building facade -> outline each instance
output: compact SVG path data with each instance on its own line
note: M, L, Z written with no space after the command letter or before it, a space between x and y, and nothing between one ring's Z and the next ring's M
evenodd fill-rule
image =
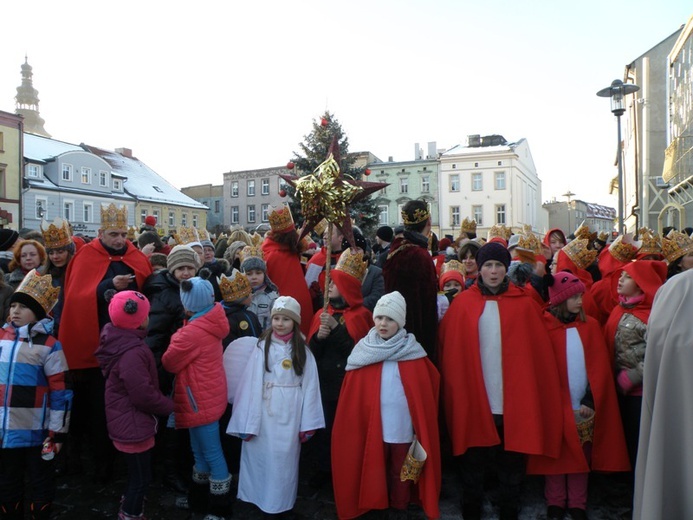
M0 110L0 228L17 229L21 220L20 216L23 160L23 117Z
M222 232L225 226L224 222L223 185L204 184L202 185L184 187L180 190L182 193L208 207L207 218L207 229L213 233L218 234Z
M543 204L544 209L548 212L548 229L560 228L567 236L573 233L583 223L589 227L590 231L600 233L605 232L611 235L615 230L615 221L617 217L616 209L606 206L587 202L577 199L573 199L566 202L554 201Z

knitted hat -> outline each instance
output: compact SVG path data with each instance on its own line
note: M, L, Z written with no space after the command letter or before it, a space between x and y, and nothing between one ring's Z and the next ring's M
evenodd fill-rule
M145 217L145 220L144 224L148 226L156 226L157 222L157 217L153 215L147 215L149 216Z
M19 237L19 235L17 231L9 229L0 229L0 251L6 251L12 248L12 247Z
M259 270L266 273L266 264L262 258L255 256L250 256L245 259L241 264L241 271L245 273L251 270Z
M406 319L406 303L402 295L397 290L382 296L377 302L373 311L373 316L385 316L390 318L398 324L400 328L404 327Z
M186 311L197 313L206 309L214 304L214 289L211 283L205 279L198 276L190 279L181 281L180 286L180 293L181 301Z
M562 271L557 273L553 277L553 283L549 287L548 291L549 293L550 305L555 306L565 301L576 294L584 293L586 290L585 286L578 277L567 271Z
M147 318L150 310L150 302L144 295L139 292L130 290L116 292L109 303L108 311L112 323L117 327L125 329L138 329Z
M464 239L459 242L458 257L461 261L462 260L466 259L467 254L471 253L472 257L476 258L476 254L481 247L481 244L475 240Z
M209 247L213 249L214 249L215 246L211 240L205 239L206 240L201 240L200 243L204 249L204 247Z
M362 233L353 228L353 235L355 246L365 252L369 250L368 244L365 238ZM342 251L350 248L350 244L346 238L344 238L341 245Z
M167 263L166 265L169 272L172 273L178 268L188 266L186 267L191 267L196 270L200 267L199 262L199 255L188 245L178 245L173 247L167 258Z
M382 226L376 230L376 236L386 242L392 242L394 235L393 229L388 226Z
M271 313L271 316L278 315L286 316L299 325L301 321L301 308L299 303L293 298L289 296L279 296L274 302Z
M476 262L479 269L481 269L485 262L492 260L500 261L505 267L507 272L511 261L511 257L510 254L505 246L498 242L488 242L477 251L476 256Z
M449 238L444 238L439 241L438 247L438 251L445 252L447 248L451 246L452 242Z

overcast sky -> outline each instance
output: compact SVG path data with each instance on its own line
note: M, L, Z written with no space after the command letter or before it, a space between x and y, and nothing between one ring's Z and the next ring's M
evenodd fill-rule
M464 143L468 134L502 134L509 142L527 138L543 187L542 200L558 198L569 189L583 200L616 206L615 198L608 195L609 179L615 176L616 124L607 99L597 98L596 92L622 76L625 66L676 31L693 13L693 5L685 0L495 0L227 1L24 1L3 2L3 45L0 54L0 110L13 112L25 53L32 67L46 129L55 139L113 149L123 146L178 187L205 183L222 184L225 171L285 165L325 108L333 112L350 139L350 151L370 151L383 160L413 160L415 142L436 141L439 149Z

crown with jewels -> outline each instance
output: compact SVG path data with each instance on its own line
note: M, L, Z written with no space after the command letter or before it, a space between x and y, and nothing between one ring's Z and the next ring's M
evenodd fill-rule
M187 227L179 226L176 231L174 236L176 240L178 245L184 245L200 241L199 236L197 230L193 227Z
M246 246L242 248L239 254L240 261L241 265L247 258L254 257L258 257L264 261L264 254L261 248L256 246Z
M490 228L488 232L487 239L489 241L494 238L501 238L507 242L512 234L512 230L501 224L502 225L494 225Z
M234 268L232 271L231 276L227 276L224 274L217 278L220 291L225 302L233 302L245 299L252 293L252 289L246 275Z
M111 229L128 230L128 223L127 206L121 206L119 209L113 202L107 206L101 206L101 229L105 230Z
M465 274L465 270L462 263L456 260L451 260L444 263L441 268L440 275L441 276L447 272L451 271L455 271L459 272L464 275Z
M568 256L578 268L585 269L592 264L597 256L597 251L588 249L588 245L589 241L586 239L578 239L576 238L563 247L562 251L568 255Z
M586 239L591 247L592 242L597 239L597 232L590 232L589 227L584 220L574 233L575 239Z
M49 223L43 219L40 225L41 230L44 240L46 249L58 249L72 244L72 235L69 222L57 216L52 223L48 224Z
M280 233L285 233L294 230L295 226L289 206L284 205L271 209L268 218L272 231Z
M413 225L418 224L425 221L430 217L430 213L427 205L426 208L418 208L413 211L410 216L406 211L402 210L401 214L404 225Z
M343 252L342 252L334 269L347 273L362 282L367 272L367 264L363 259L363 253L348 248Z
M211 238L209 233L207 229L203 228L197 229L197 230L200 241L211 241Z
M685 233L674 230L672 229L662 241L662 251L668 263L671 263L680 258L693 251L693 240Z
M611 244L609 248L609 252L614 258L620 262L626 263L632 261L636 256L641 245L641 243L633 240L632 234L628 233L627 234L618 236Z
M52 278L50 274L41 275L33 268L24 278L15 292L26 294L39 303L47 315L57 302L60 291L60 287L53 287L52 282Z
M658 234L647 228L641 228L639 231L641 246L638 253L645 256L650 255L662 255L662 245Z
M520 236L517 247L519 249L530 251L535 254L542 254L542 247L541 243L536 235L530 231L527 231L526 228Z
M476 233L477 225L477 223L475 219L470 219L465 217L461 224L461 226L460 231L466 233Z

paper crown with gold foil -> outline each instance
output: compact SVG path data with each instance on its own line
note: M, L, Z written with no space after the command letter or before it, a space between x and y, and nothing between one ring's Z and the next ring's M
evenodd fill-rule
M251 241L253 246L258 247L260 247L263 241L263 237L255 231L251 236L250 234Z
M176 231L175 236L178 245L183 245L190 244L195 242L199 243L200 239L197 230L193 227L189 227L179 226Z
M133 226L129 226L127 229L127 239L131 241L135 241L138 237L138 231L137 227Z
M127 213L127 206L122 206L119 208L113 203L111 203L107 206L101 206L101 229L104 230L112 229L127 230L128 226L127 222L128 218Z
M583 221L574 233L575 239L584 239L588 240L589 247L591 247L593 242L597 239L597 232L590 232L589 226Z
M198 229L196 228L199 238L200 241L211 241L211 238L209 233L207 229L203 228Z
M501 224L502 225L494 225L490 228L488 232L487 239L489 241L494 238L501 238L507 242L512 234L512 230Z
M461 224L460 232L469 233L476 233L477 225L477 223L475 219L470 219L465 217Z
M519 249L526 251L530 251L535 254L542 254L542 248L541 243L537 236L533 233L530 226L525 225L519 239L516 250Z
M344 272L352 276L358 280L363 282L367 269L367 264L363 259L363 253L360 251L356 251L348 248L342 252L334 269L336 270Z
M223 300L227 302L234 302L242 300L246 298L253 292L249 281L246 275L234 268L232 271L231 276L227 276L224 274L217 278L219 287Z
M464 267L462 263L456 260L450 260L446 262L441 266L440 275L441 276L447 272L452 271L456 271L462 273L464 276L465 272Z
M603 243L605 245L609 237L609 233L605 231L601 231L598 235L597 240Z
M34 300L42 307L47 315L57 302L60 292L60 287L53 287L52 282L52 276L48 274L42 275L38 274L37 269L32 269L24 278L15 292L25 294L29 296Z
M402 220L405 225L413 225L421 223L425 221L430 217L430 212L427 204L425 208L417 208L410 214L403 210L402 209L401 214Z
M639 228L639 234L641 245L638 254L645 256L650 255L663 255L661 242L658 234L647 228Z
M322 237L322 236L327 228L328 224L327 219L323 219L317 223L314 227L314 231L318 236Z
M592 264L597 256L597 251L588 249L588 239L578 239L576 238L563 247L562 250L573 262L579 269L585 269Z
M625 263L632 261L636 256L641 245L641 243L633 240L633 234L627 233L624 235L619 235L611 244L608 251L617 261Z
M72 235L69 222L57 216L51 224L44 220L43 219L40 225L45 244L47 250L63 248L72 244Z
M272 208L268 217L272 231L279 233L285 233L296 229L291 212L289 207L285 205L282 205L275 208Z
M256 257L264 260L264 253L260 247L252 246L246 246L240 251L239 256L240 261L241 265L247 258Z
M671 263L693 251L693 240L685 233L674 230L672 230L662 240L662 251L668 263Z

